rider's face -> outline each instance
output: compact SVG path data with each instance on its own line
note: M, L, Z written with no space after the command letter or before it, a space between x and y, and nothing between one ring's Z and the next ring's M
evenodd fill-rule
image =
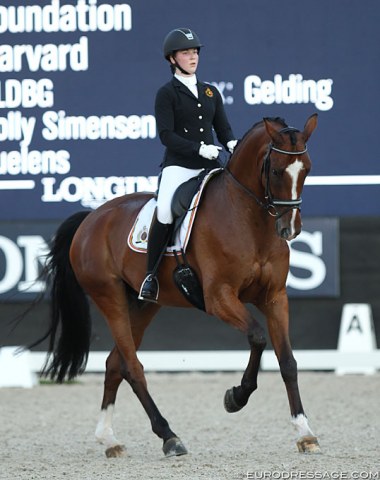
M195 48L190 48L192 49L180 50L175 53L175 59L178 64L187 72L192 75L196 72L199 58L198 54L198 50ZM173 64L173 57L171 57L172 62ZM181 74L180 70L177 72Z

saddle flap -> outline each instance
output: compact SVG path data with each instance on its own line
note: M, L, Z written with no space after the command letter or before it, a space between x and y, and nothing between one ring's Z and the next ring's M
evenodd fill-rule
M178 187L174 194L172 201L171 207L174 218L180 217L186 214L189 209L192 202L193 198L197 192L200 188L205 177L209 172L209 170L204 169L198 176L194 177L183 183Z
M173 255L173 250L182 249L185 251L188 243L199 203L204 189L209 180L222 171L224 170L219 168L209 171L205 171L203 177L200 188L196 187L194 181L192 187L195 193L191 199L189 204L185 210L184 214L175 220L174 230L175 234L172 241L172 245L168 247L166 254ZM128 245L132 250L137 252L146 253L147 249L147 243L149 231L156 204L156 199L152 198L141 208L127 238ZM186 200L181 200L181 204L186 204ZM184 188L192 188L189 186Z

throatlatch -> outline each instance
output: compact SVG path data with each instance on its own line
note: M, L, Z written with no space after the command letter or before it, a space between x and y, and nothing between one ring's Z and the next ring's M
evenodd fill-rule
M181 248L181 253L174 251L175 259L176 257L177 266L173 272L173 280L177 287L188 301L198 309L205 311L205 306L202 288L198 277L193 269L189 265L184 251ZM183 262L179 260L181 255Z

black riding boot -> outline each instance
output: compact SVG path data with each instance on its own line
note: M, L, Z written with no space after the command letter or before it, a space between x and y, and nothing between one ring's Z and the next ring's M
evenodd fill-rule
M159 290L159 284L156 276L159 264L164 253L169 240L172 224L163 224L155 218L151 227L148 240L148 249L147 272L146 277L143 282L138 297L139 299L156 303L157 301Z

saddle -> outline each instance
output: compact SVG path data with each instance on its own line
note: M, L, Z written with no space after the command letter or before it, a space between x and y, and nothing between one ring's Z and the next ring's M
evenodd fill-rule
M188 301L196 307L205 311L205 307L202 288L196 274L189 264L185 254L186 249L190 236L195 217L203 191L208 181L223 170L221 167L210 171L205 169L197 176L187 181L180 185L174 194L171 207L174 219L172 232L165 255L174 255L176 259L177 265L173 273L173 280L175 284ZM154 197L144 205L139 213L127 239L128 245L131 249L137 252L143 253L147 253L147 243L150 226L156 205L156 200Z
M181 253L182 262L180 256L174 251L177 265L173 273L173 280L177 287L187 300L197 308L201 310L205 311L205 306L202 287L195 272L188 263L184 250L182 248ZM172 237L175 238L177 233L190 209L194 197L200 189L205 177L209 174L209 170L203 170L198 176L192 178L180 185L173 196L171 208L174 219L174 223Z
M210 172L210 170L202 170L199 175L190 179L179 186L175 192L172 201L171 208L174 219L172 237L172 244L174 244L176 235L190 209L194 197L199 190L205 178Z

